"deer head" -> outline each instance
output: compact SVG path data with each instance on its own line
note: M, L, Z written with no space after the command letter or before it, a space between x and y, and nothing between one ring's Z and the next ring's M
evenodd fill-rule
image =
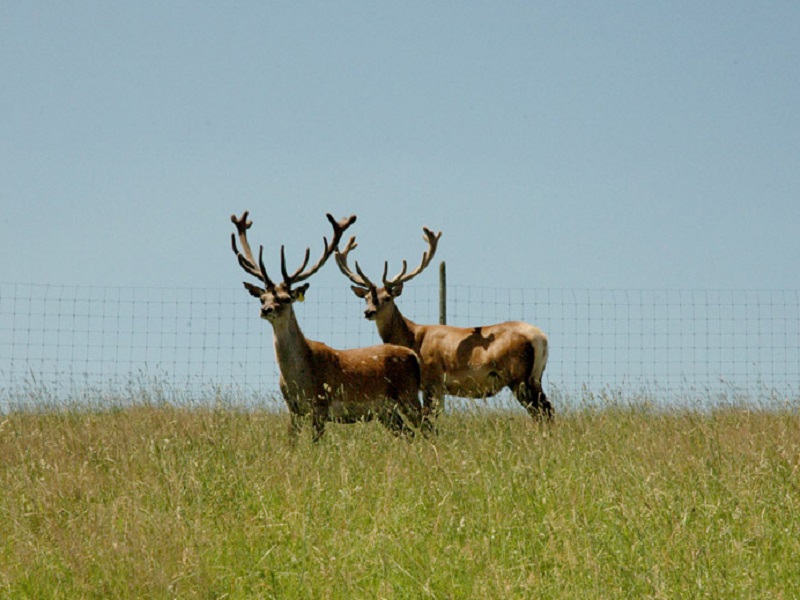
M236 241L237 234L231 234L232 248L241 267L248 273L261 281L265 287L243 282L245 287L252 296L259 298L262 304L260 313L262 318L274 322L288 312L288 308L296 301L302 301L309 286L308 282L293 288L294 285L307 279L320 269L335 251L345 230L357 220L355 215L343 218L338 222L329 214L325 215L333 227L333 235L330 244L325 236L323 253L315 264L306 269L310 256L310 248L306 249L304 259L300 267L290 274L286 268L285 247L281 245L281 273L284 280L276 285L268 275L263 262L263 245L259 247L258 261L256 262L247 238L247 231L253 224L248 219L249 211L245 211L240 218L231 214L231 221L235 224L243 253L238 249Z
M356 296L366 301L365 317L370 320L376 320L379 313L385 310L402 292L404 283L419 275L430 263L436 251L441 232L434 234L428 227L423 227L424 237L428 246L418 267L411 272L407 272L407 261L403 259L401 271L391 278L387 278L388 272L388 261L385 261L382 279L383 286L379 288L365 275L356 261L355 266L355 272L349 267L347 262L349 252L357 247L354 235L349 239L343 251L336 250L336 261L342 273L348 277L355 285L350 287Z

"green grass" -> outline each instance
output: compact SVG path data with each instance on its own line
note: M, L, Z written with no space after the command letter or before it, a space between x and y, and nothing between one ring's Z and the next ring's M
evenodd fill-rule
M322 443L311 445L308 430L294 449L288 443L286 413L142 405L115 409L27 411L0 414L0 598L800 598L800 417L795 406L781 410L658 410L620 405L576 409L559 415L553 426L541 427L519 412L446 413L435 440L395 438L378 425L329 426Z

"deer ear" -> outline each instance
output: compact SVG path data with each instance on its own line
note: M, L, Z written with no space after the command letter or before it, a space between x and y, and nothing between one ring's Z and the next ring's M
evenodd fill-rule
M261 297L265 292L265 290L257 286L247 282L243 282L244 287L246 288L251 295L257 298L261 298Z
M292 290L292 297L293 301L303 302L305 294L310 285L309 283L306 283Z
M365 288L358 286L351 286L351 288L354 293L358 298L363 299L365 298L369 290Z
M394 298L398 297L401 295L403 288L403 283L401 282L394 285L388 290L390 295Z

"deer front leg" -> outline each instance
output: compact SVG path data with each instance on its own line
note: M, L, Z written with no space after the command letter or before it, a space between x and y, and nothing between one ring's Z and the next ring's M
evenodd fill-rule
M302 428L303 420L302 416L290 410L290 420L288 430L290 444L294 446L296 443L299 436L300 431Z
M312 442L318 442L324 434L325 426L328 416L328 409L327 405L318 402L313 408L312 418L313 432Z
M288 430L289 440L291 445L295 445L303 425L303 416L300 410L296 397L291 394L289 389L282 377L280 378L279 385L282 395L289 411L290 419Z

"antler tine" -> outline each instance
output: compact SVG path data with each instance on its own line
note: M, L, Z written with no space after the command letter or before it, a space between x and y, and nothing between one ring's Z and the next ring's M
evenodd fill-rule
M306 259L301 267L290 276L286 270L283 258L283 249L282 252L282 272L285 282L290 285L305 280L320 269L335 251L345 230L356 221L356 215L352 215L344 218L337 222L329 212L325 215L333 227L334 233L330 243L328 242L327 237L323 238L325 247L322 254L316 263L306 270L305 267L308 261L309 248L306 252Z
M284 246L282 244L281 249L281 272L285 282L289 282L293 281L307 265L310 258L310 248L307 247L305 252L303 264L290 276L287 271L286 267Z
M363 272L359 264L358 265L358 261L354 261L354 263L356 270L359 275L366 283L366 287L374 286L374 285Z
M405 281L403 278L407 270L407 261L404 259L402 262L402 267L399 273L390 279L387 279L388 271L388 261L385 261L384 265L384 269L382 279L385 287L389 289L398 283Z
M259 266L262 278L265 283L268 287L273 287L273 283L269 278L267 274L263 259L263 245L259 245Z
M231 215L231 220L236 226L239 238L244 254L239 251L236 242L236 234L231 234L232 249L236 255L240 266L248 273L259 279L269 287L273 286L272 282L269 278L265 269L262 256L263 252L263 246L260 247L259 256L259 261L257 265L247 238L247 230L252 226L252 222L247 219L249 211L244 211L241 217L237 218L235 214Z
M409 281L422 272L429 264L435 254L439 239L442 233L441 231L435 234L428 227L423 227L424 237L428 244L428 248L424 253L420 265L412 271L406 274L406 261L403 261L403 267L400 273L391 279L387 279L388 263L385 264L383 282L387 290L394 286Z
M357 274L350 269L347 263L349 252L357 247L355 236L351 236L343 250L336 250L335 255L335 259L340 270L350 281L359 286L368 288L373 285L360 268L356 260L355 265Z
M235 242L236 235L231 233L232 248L234 252L237 256L238 261L241 267L250 274L255 276L260 279L261 275L257 268L250 262L250 260L240 253L236 245L236 240Z

